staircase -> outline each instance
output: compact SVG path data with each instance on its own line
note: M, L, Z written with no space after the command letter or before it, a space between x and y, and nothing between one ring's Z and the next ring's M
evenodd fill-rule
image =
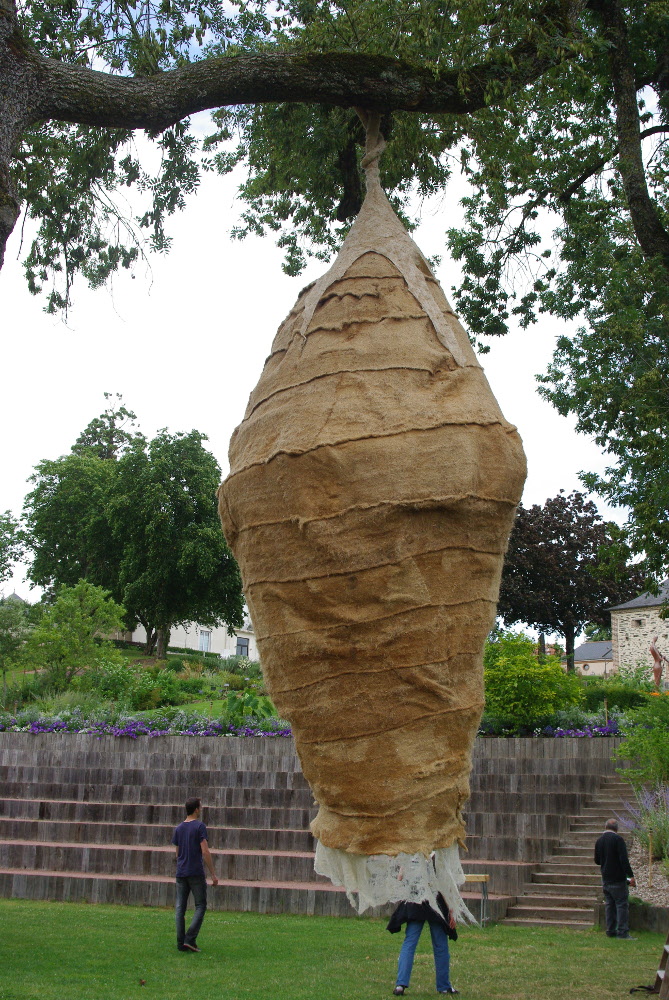
M0 733L0 897L8 897L169 906L174 903L174 849L170 844L173 828L184 817L183 802L191 795L200 795L219 884L208 892L212 909L351 916L355 913L342 890L313 872L314 843L308 828L316 809L290 738L250 738L162 737L136 739L67 734ZM467 805L467 853L462 857L465 873L489 875L488 917L500 920L546 856L556 851L567 833L569 815L579 813L613 769L606 741L544 741L513 739L476 741L470 799ZM480 914L480 892L464 895L474 915Z
M634 791L622 778L610 776L603 781L599 791L588 805L578 815L571 817L569 833L546 861L533 868L529 883L515 904L509 908L504 923L528 926L568 927L575 929L585 929L593 927L593 907L601 895L601 875L593 860L595 840L603 832L606 819L625 813L624 803L634 801Z

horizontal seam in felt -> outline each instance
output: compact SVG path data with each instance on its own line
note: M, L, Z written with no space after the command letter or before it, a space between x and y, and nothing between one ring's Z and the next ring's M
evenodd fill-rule
M438 553L449 552L466 552L494 556L504 555L507 548L481 549L471 546L453 546L448 545L439 547L427 549L403 556L356 569L348 568L319 574L288 578L272 578L268 577L254 580L247 575L245 579L245 586L256 586L263 583L303 583L335 577L342 577L356 575L362 575L384 567L398 566L405 562Z
M292 383L274 390L254 404L252 409L245 415L244 420L248 420L255 412L261 406L278 395L323 379L332 378L345 374L360 374L382 372L404 371L413 372L423 372L429 375L434 375L434 370L426 367L403 365L392 365L388 366L353 368L344 368L329 372L323 372L306 379Z
M277 632L269 633L265 636L259 636L256 631L256 641L262 641L268 639L312 632L322 632L344 627L350 628L354 625L367 625L388 620L403 614L413 614L417 611L433 608L446 608L463 607L474 604L483 604L497 606L497 601L491 601L480 597L463 601L432 603L416 605L373 618L364 619L357 621L342 622L329 626L324 625L317 628L305 629L298 629L285 632Z
M359 734L329 738L323 737L308 740L301 736L300 743L305 744L332 743L371 738L400 730L422 722L456 712L460 713L475 710L482 710L485 701L473 701L457 707L451 707L417 716L411 720L382 729L363 732Z
M230 472L225 482L227 482L252 468L266 466L275 459L284 455L290 457L300 457L327 448L334 448L369 440L383 440L410 434L420 434L432 432L446 427L477 428L486 429L490 427L498 426L507 433L516 431L515 426L507 429L503 420L496 419L487 422L467 421L447 421L424 428L409 428L384 434L370 434L328 442L322 442L309 448L298 450L279 449L262 461L253 462L239 470ZM242 422L241 428L246 421Z
M390 507L422 509L433 509L439 505L444 504L459 503L465 500L471 500L508 506L517 506L515 501L505 498L478 495L469 493L456 495L451 494L440 497L433 497L417 501L409 500L386 500L371 504L357 504L331 514L320 515L315 517L303 518L294 516L267 521L256 522L236 528L238 534L264 527L269 527L292 522L298 522L300 527L308 524L327 521L344 516L353 511L369 511L376 510L381 507ZM426 503L431 506L425 508Z
M478 655L477 651L459 652L450 657L435 661L426 661L414 664L394 664L378 668L342 670L335 673L324 675L316 680L286 688L272 687L273 693L280 694L289 693L298 691L347 676L352 675L358 676L383 673L416 670L425 667L449 663L457 657L469 657Z
M447 776L452 779L450 784L446 784L436 790L432 790L421 796L412 795L412 800L407 806L393 806L385 812L374 813L366 812L346 813L334 808L327 803L317 802L318 806L332 814L349 818L360 818L379 819L405 812L415 810L417 804L425 804L447 793L457 793L459 798L458 808L469 799L469 791L465 795L457 783L464 781L461 773L456 781L456 775ZM453 824L463 825L462 819L454 815Z

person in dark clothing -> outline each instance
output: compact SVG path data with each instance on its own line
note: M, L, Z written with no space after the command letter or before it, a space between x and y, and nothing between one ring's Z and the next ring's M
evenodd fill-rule
M416 948L425 923L429 922L435 966L437 992L441 994L456 994L460 992L454 988L450 981L450 959L448 939L457 940L457 932L454 920L442 896L438 893L437 898L439 913L425 901L419 904L405 901L399 903L393 913L386 929L392 933L400 932L402 925L406 923L406 931L399 958L396 985L393 991L394 995L403 995L409 985Z
M627 940L634 940L629 933L629 886L635 887L634 875L629 861L626 843L623 837L618 834L618 822L614 819L608 819L605 825L605 831L596 841L594 857L595 863L600 866L605 900L606 928L607 936Z
M180 951L198 952L197 939L207 907L207 888L204 864L207 865L214 886L218 884L208 843L206 825L200 820L201 806L200 799L190 797L185 803L186 819L176 827L171 843L176 846L176 904L175 911L177 947ZM192 891L195 907L191 923L187 932L185 928L185 914L189 896Z

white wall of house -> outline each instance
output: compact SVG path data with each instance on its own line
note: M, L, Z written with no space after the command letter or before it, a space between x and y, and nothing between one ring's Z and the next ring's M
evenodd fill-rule
M232 636L228 635L226 626L214 628L192 623L185 627L176 627L171 630L169 645L175 647L182 647L199 651L216 653L223 657L227 657L235 655L246 655L252 660L259 660L255 636L252 626L248 621L248 627L239 630ZM144 628L140 626L132 634L132 641L146 643L146 634Z
M635 667L642 664L652 666L653 661L650 652L650 645L653 638L658 635L657 647L663 653L669 657L669 620L663 620L660 616L660 605L656 606L644 606L611 611L613 661L616 666Z
M611 659L602 660L590 659L584 661L580 661L575 658L574 665L576 671L586 677L593 676L601 676L610 677L614 670Z

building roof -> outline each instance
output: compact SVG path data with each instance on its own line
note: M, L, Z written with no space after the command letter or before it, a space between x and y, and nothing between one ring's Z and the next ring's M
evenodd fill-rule
M609 639L608 641L595 641L583 643L576 648L574 652L574 661L585 662L593 660L612 660L612 644Z
M669 578L661 583L658 595L653 595L647 591L630 601L611 607L610 611L660 606L669 600Z

